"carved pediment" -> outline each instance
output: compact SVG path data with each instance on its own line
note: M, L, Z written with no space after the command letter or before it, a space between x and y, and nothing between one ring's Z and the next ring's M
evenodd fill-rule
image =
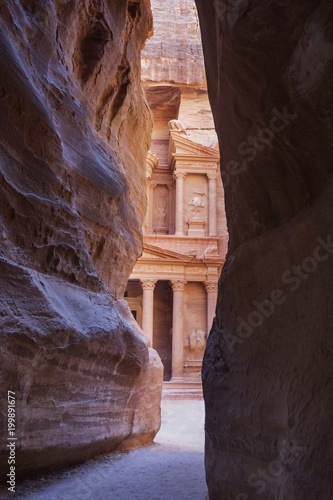
M187 262L193 259L195 257L192 255L187 255L180 253L167 250L152 245L144 244L143 253L139 260L140 261L144 261L148 260L152 261L171 262Z
M219 160L219 151L213 148L194 142L187 138L177 132L170 130L169 150L168 161L169 165L171 164L173 156L177 155L193 157L197 157L199 161L204 161L206 157L209 160L214 159Z

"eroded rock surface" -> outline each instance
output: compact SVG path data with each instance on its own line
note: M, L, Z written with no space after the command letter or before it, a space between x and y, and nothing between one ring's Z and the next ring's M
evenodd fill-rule
M142 71L143 79L151 81L166 81L189 85L205 85L206 81L200 32L197 12L194 0L152 0L151 3L154 20L154 34L147 42L142 54Z
M211 499L329 500L333 497L332 474L332 427L333 267L333 191L331 155L332 135L332 68L333 40L331 3L308 0L304 2L253 2L238 0L233 2L197 0L202 30L209 93L219 137L230 241L228 257L221 277L216 321L210 335L204 361L203 378L206 407L206 473Z
M148 40L142 53L142 79L146 97L154 116L154 125L151 150L159 159L160 165L167 166L168 144L168 121L174 119L180 120L186 129L189 138L195 142L213 147L217 144L217 138L207 92L207 85L203 57L201 37L198 16L194 0L151 0L151 5L154 21L154 27L153 36Z
M0 5L0 128L1 230L0 234L1 326L1 413L2 437L1 464L7 469L7 390L15 391L17 403L17 471L21 474L77 461L98 452L151 441L159 427L162 366L155 352L147 348L145 336L137 327L121 298L130 272L142 249L141 225L145 210L145 159L149 147L152 121L140 84L140 51L152 28L152 18L148 1L57 0L16 2L10 0Z

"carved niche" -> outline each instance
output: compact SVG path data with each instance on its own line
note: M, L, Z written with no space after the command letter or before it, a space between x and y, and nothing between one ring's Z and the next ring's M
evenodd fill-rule
M208 204L207 200L208 186L206 175L198 174L199 175L188 174L186 178L185 189L185 218L188 228L187 236L192 237L205 237L208 213Z
M154 190L153 211L153 218L154 233L159 234L168 234L169 230L169 191L167 185L162 184L156 186Z
M184 364L184 374L195 376L196 374L200 379L200 373L202 364L202 360L204 352L206 345L206 331L199 329L192 331L187 340L188 340L187 350L189 354L186 358Z
M205 216L204 211L206 205L204 201L205 193L201 192L194 192L191 198L187 203L188 209L188 222L187 220L188 228L188 236L197 237L205 237Z

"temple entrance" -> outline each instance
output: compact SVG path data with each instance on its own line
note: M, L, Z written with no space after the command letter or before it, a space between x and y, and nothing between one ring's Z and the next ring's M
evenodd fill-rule
M162 361L164 368L164 381L169 381L172 376L172 319L173 297L172 289L170 285L167 281L157 281L154 293L154 305L153 328L153 348L156 349Z

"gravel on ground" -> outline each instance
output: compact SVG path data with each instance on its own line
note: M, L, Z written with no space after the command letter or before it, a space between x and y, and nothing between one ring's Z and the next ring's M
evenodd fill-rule
M109 454L97 457L75 467L25 481L17 485L17 492L13 494L7 491L0 495L0 499L43 500L184 500L207 500L208 496L204 468L204 402L195 400L162 400L162 422L161 429L152 445L123 452Z

